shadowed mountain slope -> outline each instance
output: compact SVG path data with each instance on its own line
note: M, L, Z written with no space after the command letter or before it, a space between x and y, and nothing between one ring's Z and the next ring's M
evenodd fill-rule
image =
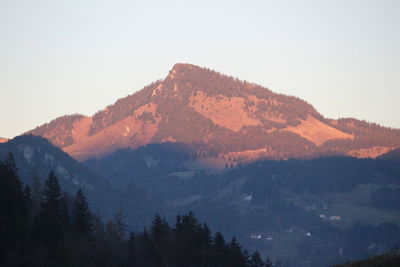
M107 219L112 218L117 212L120 207L128 215L126 219L130 226L140 229L150 223L152 218L155 213L162 213L166 212L166 208L164 204L137 186L132 184L124 188L117 188L113 186L101 175L72 158L59 148L53 145L47 140L40 137L29 135L17 137L6 143L0 144L0 161L9 153L13 154L19 174L23 182L32 185L34 176L37 176L42 182L48 175L50 171L54 171L59 180L63 189L67 191L70 195L74 195L79 188L83 190L92 204L95 212L100 214L103 218Z
M285 266L328 266L348 260L356 260L387 251L400 244L400 191L400 166L397 162L373 159L361 159L349 157L325 157L308 160L294 159L279 161L258 161L219 171L188 169L186 164L193 155L192 147L176 143L149 144L134 150L121 149L106 156L85 161L86 165L108 177L108 182L118 188L125 188L131 185L136 185L161 200L177 213L184 213L191 211L213 228L237 237L246 249L256 250L275 259L283 260L290 264Z
M379 159L387 160L391 160L400 161L400 148L393 150L386 153L380 156L379 155Z

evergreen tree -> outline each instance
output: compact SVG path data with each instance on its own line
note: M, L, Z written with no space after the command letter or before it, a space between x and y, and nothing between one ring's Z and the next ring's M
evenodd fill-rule
M267 257L265 261L265 267L279 266L283 266L279 263L275 262L275 265L269 257Z
M199 253L201 248L201 227L197 220L194 216L192 212L190 212L182 217L178 216L176 222L176 235L178 258L181 265L179 266L191 266L195 265L200 261L200 257Z
M115 214L114 219L116 227L117 234L121 240L124 239L127 231L127 226L125 216L123 212L122 207L120 207L120 209L116 215Z
M33 197L33 193L29 185L25 185L24 188L23 192L27 202L28 203L30 204L33 200L34 196Z
M222 234L218 231L216 233L214 237L213 246L213 261L215 265L220 266L224 266L224 263L226 259L226 254L227 246L224 238Z
M205 223L204 222L202 229L201 227L202 240L207 246L211 246L212 240L211 232L207 224Z
M152 223L151 230L151 238L152 242L150 247L150 254L154 261L157 266L162 266L166 264L167 260L170 256L169 254L170 250L170 242L169 238L170 234L170 225L166 222L165 218L161 218L157 213L154 218Z
M236 239L237 238L232 238L232 239L228 246L228 256L227 258L228 266L233 267L238 266L236 267L246 266L246 263L247 259L245 259L243 252L239 244Z
M42 193L42 185L41 178L37 172L36 168L33 168L33 169L30 176L32 186L32 190L33 196L36 200L37 201L39 201L39 199Z
M25 237L27 222L27 208L22 186L18 176L13 154L8 154L3 163L0 162L0 260L8 254L17 252L20 248Z
M200 254L202 265L208 266L208 262L210 261L210 252L211 248L212 240L211 232L207 224L204 223L202 227L201 228L201 245Z
M250 262L250 267L264 267L265 265L264 261L262 260L261 256L258 251L256 251L251 255Z
M69 196L67 192L64 192L62 197L61 200L61 225L62 230L63 228L64 233L72 231L71 230L73 221L72 220L71 215L72 203L73 201Z
M54 172L50 172L48 178L45 182L42 192L40 207L41 207L40 211L38 215L36 229L37 229L37 233L42 239L42 240L50 245L56 245L60 240L62 236L63 231L62 212L62 199L63 195L61 191L58 179L55 175Z
M25 185L23 190L24 196L26 202L27 212L27 217L28 223L31 222L34 214L35 208L35 201L33 193L29 185Z
M151 233L152 239L156 242L157 242L164 238L168 235L168 233L170 230L170 228L168 224L165 219L162 219L158 214L154 217L151 228Z
M73 218L73 228L75 233L81 235L88 236L92 235L93 231L93 217L90 211L89 206L89 205L84 194L81 189L79 189L76 194L74 203Z
M127 243L129 252L133 254L134 254L135 249L136 245L135 243L136 241L136 237L134 232L130 232Z
M136 241L137 243L136 235L132 232L130 232L126 245L127 245L127 253L128 255L127 260L129 264L127 265L131 266L135 266L135 262L137 259L137 257L135 257L136 252Z
M215 233L213 245L217 250L221 250L222 251L226 249L226 243L224 238L222 234L219 231Z

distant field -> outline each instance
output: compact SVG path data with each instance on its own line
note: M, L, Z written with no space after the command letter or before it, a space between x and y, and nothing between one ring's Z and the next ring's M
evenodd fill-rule
M254 239L247 242L256 247L262 247L265 249L260 251L263 255L272 255L276 259L284 259L288 261L293 261L295 257L290 257L297 254L297 244L303 239L311 238L304 235L307 232L303 229L298 228L292 232L283 231L279 232L273 231L269 232L268 236L274 237L272 240L267 240L264 234L261 239Z
M195 172L193 171L183 171L181 172L176 172L168 174L168 176L176 176L180 178L185 180L188 179L192 178Z
M384 186L372 184L367 185L360 185L351 193L343 193L331 195L334 200L328 211L332 214L342 216L342 221L334 221L335 225L342 223L346 226L350 226L356 222L360 222L364 223L377 225L383 222L391 222L400 225L400 210L392 210L378 209L371 206L370 201L370 194L374 191L383 187L390 187L395 188L399 186L389 185Z

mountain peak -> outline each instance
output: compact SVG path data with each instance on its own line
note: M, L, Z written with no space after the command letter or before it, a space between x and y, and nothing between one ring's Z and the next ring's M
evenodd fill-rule
M176 72L188 70L197 69L202 69L202 68L196 65L191 64L187 63L177 63L172 67L171 71L174 71L175 69Z
M178 77L183 76L188 73L200 71L205 69L192 64L186 63L176 63L169 72L169 74L167 78L173 79Z
M127 97L121 99L91 117L79 115L63 117L37 128L30 132L47 138L73 156L82 159L95 156L101 156L123 147L136 148L150 143L175 142L199 145L198 154L204 157L213 157L236 160L264 157L277 159L332 154L343 154L361 157L374 157L400 146L400 130L384 129L376 125L347 120L330 120L323 117L308 103L295 97L275 93L264 87L226 75L210 69L186 63L177 63L170 69L168 76Z

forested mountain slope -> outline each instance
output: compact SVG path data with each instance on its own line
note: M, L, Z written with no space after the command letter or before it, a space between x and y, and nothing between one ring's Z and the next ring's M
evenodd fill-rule
M328 157L309 160L260 161L218 171L197 170L188 168L193 150L189 147L174 143L143 146L136 150L123 149L101 158L92 159L85 162L88 166L105 174L111 184L122 188L132 185L137 185L166 203L172 209L180 213L192 211L202 220L207 222L212 228L237 237L244 246L251 250L257 249L263 254L278 260L284 260L288 266L326 266L352 259L359 259L379 253L383 253L400 245L400 206L395 204L400 203L400 166L397 162L371 159L360 159L348 157Z
M163 202L152 196L137 186L132 184L128 187L122 188L115 187L104 178L104 174L100 175L99 172L94 171L71 157L59 148L53 145L47 140L38 136L25 135L13 139L6 143L0 144L0 160L4 159L9 152L14 156L19 175L24 183L39 186L52 170L58 176L62 187L71 195L74 195L76 191L80 188L86 193L90 202L92 203L94 211L106 219L111 218L121 209L123 210L131 227L141 228L149 224L155 213L166 214L168 210Z
M212 70L188 64L175 64L165 79L154 82L136 93L120 99L111 105L91 116L75 115L60 117L29 132L46 138L77 159L85 159L96 156L102 156L123 147L135 148L149 143L176 142L197 145L196 155L202 158L219 157L235 163L262 158L278 159L289 158L314 157L320 155L348 155L358 157L375 157L400 146L400 130L382 127L376 124L349 118L336 120L325 118L310 104L296 97L279 94L261 86L224 75Z

